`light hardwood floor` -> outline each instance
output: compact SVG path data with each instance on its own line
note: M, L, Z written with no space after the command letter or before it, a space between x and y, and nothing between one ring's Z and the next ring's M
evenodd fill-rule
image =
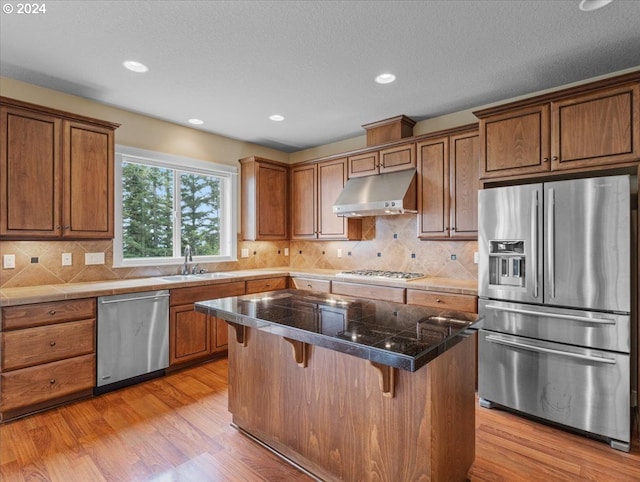
M231 417L227 410L226 358L164 377L1 425L0 430L0 482L39 480L67 482L124 481L306 481L310 479L230 427ZM502 411L476 408L476 460L469 475L470 481L640 481L640 444L635 436L632 452L627 454L610 449L606 444L558 430Z

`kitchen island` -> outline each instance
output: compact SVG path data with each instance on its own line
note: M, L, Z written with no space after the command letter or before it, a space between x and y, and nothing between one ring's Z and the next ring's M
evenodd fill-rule
M196 303L196 310L226 320L229 326L229 410L238 429L315 477L324 480L370 481L465 480L475 455L475 333L470 327L479 320L477 315L300 290L282 290L273 292L219 299Z

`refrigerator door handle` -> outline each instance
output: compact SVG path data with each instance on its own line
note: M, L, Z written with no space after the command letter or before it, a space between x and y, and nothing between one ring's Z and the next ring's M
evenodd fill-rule
M547 229L548 237L548 263L550 286L550 297L555 299L555 194L554 189L548 189L548 231Z
M495 343L536 352L558 355L584 360L610 364L616 364L616 360L611 358L591 356L589 355L563 351L550 348L535 346L515 341L506 340L496 336L489 335L484 338L488 341Z
M608 324L615 325L616 323L615 319L603 318L592 318L584 316L564 314L562 313L551 313L522 309L498 306L496 305L486 305L486 309L493 309L497 311L537 316L544 316L544 317L582 322L596 324Z
M532 253L531 257L531 261L533 268L533 294L534 298L538 298L539 283L538 276L538 261L537 263L538 248L538 191L533 191L532 194L531 220L532 244L531 249Z

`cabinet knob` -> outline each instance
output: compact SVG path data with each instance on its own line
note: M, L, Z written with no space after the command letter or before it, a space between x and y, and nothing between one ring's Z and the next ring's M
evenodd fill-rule
M558 156L554 156L550 159L552 159L552 161L556 161L558 160Z
M549 158L548 157L544 157L543 160L543 162L549 162Z
M65 225L64 228L66 230L68 230L70 227L70 225Z
M52 347L56 346L56 342L55 341L51 341L50 344L51 348Z
M310 284L307 284L307 286L308 288L312 288L312 284L308 283Z
M47 313L52 316L56 314L56 311L55 310L51 310Z
M436 302L438 303L442 303L442 300L440 298L436 298Z
M50 379L49 381L50 385L54 385L56 382L56 380L54 379Z

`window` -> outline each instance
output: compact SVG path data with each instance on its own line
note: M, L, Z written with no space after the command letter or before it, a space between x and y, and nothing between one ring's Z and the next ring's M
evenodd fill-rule
M114 267L178 264L183 262L184 249L189 244L195 261L210 262L235 260L237 253L236 239L237 223L237 168L124 146L116 146L116 163L115 170L116 188L114 259Z

